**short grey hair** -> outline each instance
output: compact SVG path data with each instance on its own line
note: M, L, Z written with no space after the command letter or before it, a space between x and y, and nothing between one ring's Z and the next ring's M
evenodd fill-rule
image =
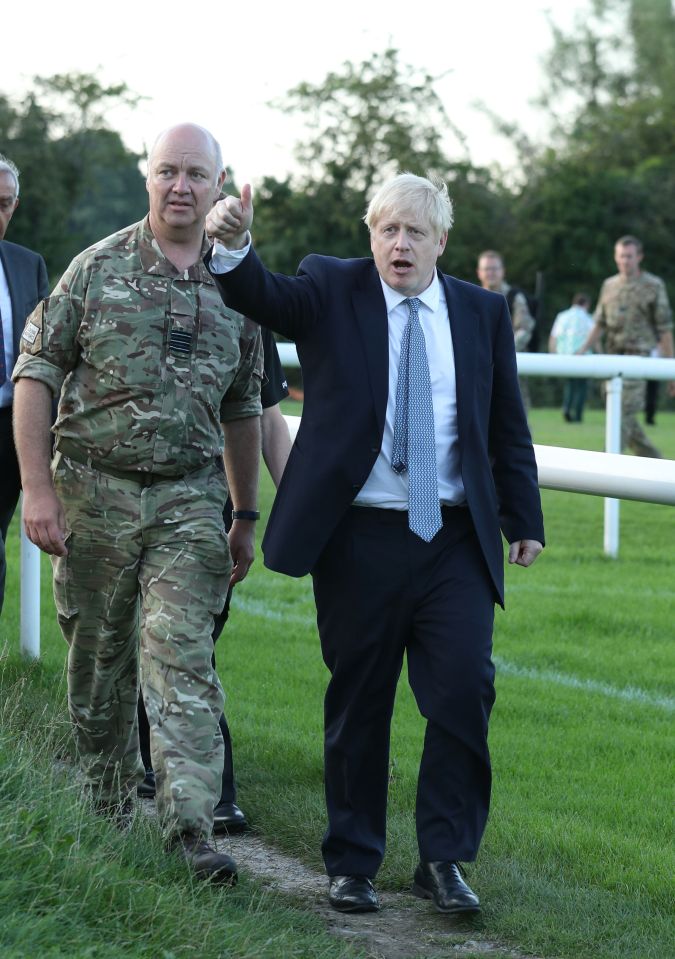
M210 131L197 124L188 123L184 124L177 124L166 128L159 133L155 139L147 155L147 164L149 173L152 157L157 145L164 136L172 130L180 126L191 126L201 131L206 137L210 144L214 157L216 165L216 183L220 175L224 170L222 151L219 143Z
M403 172L382 185L370 201L366 214L363 218L369 230L372 230L379 220L388 213L400 215L411 215L428 220L440 235L448 231L453 225L453 206L445 183L440 179L432 176L422 177L409 172Z
M19 181L20 173L18 168L15 163L5 156L0 153L0 172L8 172L14 179L16 187L16 196L18 199L19 193Z

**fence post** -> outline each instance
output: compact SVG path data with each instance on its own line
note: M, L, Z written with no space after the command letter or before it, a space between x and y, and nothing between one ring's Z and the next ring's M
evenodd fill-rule
M606 382L606 412L605 451L609 453L621 453L622 385L622 376L616 376ZM604 554L616 559L619 549L619 499L606 498L604 502Z
M21 533L20 592L20 647L22 654L30 658L37 659L40 655L40 550L30 541L26 535L23 522L23 496L22 499Z

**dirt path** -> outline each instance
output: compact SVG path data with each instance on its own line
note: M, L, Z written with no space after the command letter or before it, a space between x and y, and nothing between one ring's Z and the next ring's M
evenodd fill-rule
M486 956L490 959L538 959L538 957L493 942L482 933L481 918L463 921L439 914L430 902L418 899L410 893L378 892L382 909L377 913L351 915L337 912L327 903L327 880L325 875L314 871L296 859L276 849L254 833L249 832L222 838L214 836L214 843L219 850L232 855L242 872L248 873L273 890L292 899L294 906L305 909L321 917L329 933L339 936L365 951L369 959L463 959ZM153 818L157 815L154 801L140 800L135 807L141 814ZM72 770L69 763L57 762L57 767Z
M338 913L328 905L326 896L327 878L268 845L259 836L248 833L216 840L217 847L233 856L243 872L247 872L276 891L292 897L296 902L323 919L329 932L348 940L366 951L370 959L445 959L449 957L488 956L492 959L525 959L525 955L487 940L481 933L480 920L462 922L437 913L429 902L417 899L412 894L385 892L380 893L382 908L379 913L352 915Z

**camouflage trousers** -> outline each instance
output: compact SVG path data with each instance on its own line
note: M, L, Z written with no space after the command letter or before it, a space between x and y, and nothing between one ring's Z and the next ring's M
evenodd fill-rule
M648 438L638 420L638 414L644 410L645 404L646 380L624 380L622 390L622 413L621 446L622 451L627 447L639 456L661 458L662 454L652 443Z
M157 783L157 810L166 830L210 834L213 822L213 808L219 794L223 762L223 741L217 724L223 708L223 690L211 663L213 618L222 609L232 565L222 515L227 492L224 475L211 465L180 480L167 479L148 486L110 476L56 453L52 467L53 482L66 514L68 555L53 558L54 591L59 623L68 645L68 700L77 749L89 787L105 800L126 795L145 776L139 750L136 715L139 683L139 646L144 699L151 729L151 755Z

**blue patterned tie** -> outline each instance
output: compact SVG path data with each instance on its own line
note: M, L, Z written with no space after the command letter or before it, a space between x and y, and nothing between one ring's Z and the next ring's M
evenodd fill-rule
M419 298L410 298L403 301L408 305L409 319L402 334L399 364L394 429L394 438L391 467L397 473L409 472L409 528L428 543L442 527L438 488L438 480L435 449L435 435L431 383L424 335L419 319Z

